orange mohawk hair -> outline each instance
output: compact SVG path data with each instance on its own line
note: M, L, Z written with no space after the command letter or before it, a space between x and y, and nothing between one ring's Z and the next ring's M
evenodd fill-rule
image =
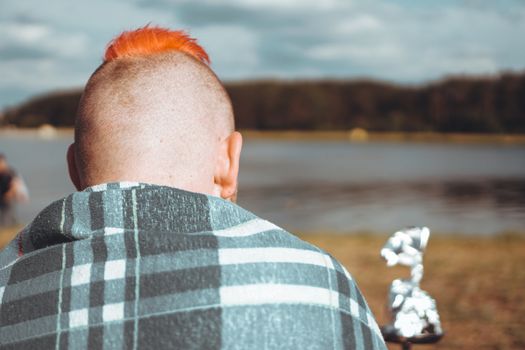
M196 39L190 37L183 31L174 31L158 27L152 27L146 26L136 30L123 32L109 43L104 56L104 62L108 62L125 57L130 57L145 56L172 51L180 51L188 54L200 61L209 64L210 62L208 55L202 47L196 43Z

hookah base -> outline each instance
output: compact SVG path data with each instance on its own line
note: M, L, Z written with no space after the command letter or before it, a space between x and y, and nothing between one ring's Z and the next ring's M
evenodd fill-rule
M430 344L438 342L444 335L444 333L425 333L411 337L405 337L398 335L395 329L391 326L381 326L381 332L385 341L394 343L405 344Z

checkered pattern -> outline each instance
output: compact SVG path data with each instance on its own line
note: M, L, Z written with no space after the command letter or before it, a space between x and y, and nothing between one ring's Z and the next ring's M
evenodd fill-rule
M0 344L7 349L59 348L92 349L161 349L217 349L386 349L373 316L351 277L341 264L324 252L233 204L214 197L166 187L133 183L114 183L95 186L53 203L39 214L0 255Z

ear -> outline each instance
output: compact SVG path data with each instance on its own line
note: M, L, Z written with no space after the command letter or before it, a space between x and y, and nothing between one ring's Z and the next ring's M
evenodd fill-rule
M219 153L217 158L214 176L214 187L213 194L226 200L229 200L235 203L237 195L238 179L239 164L242 145L242 135L238 132L233 132L229 137L222 141L219 147Z
M67 159L69 175L72 182L76 188L76 189L80 191L82 189L80 183L78 172L75 161L75 144L73 143L68 147L67 154Z

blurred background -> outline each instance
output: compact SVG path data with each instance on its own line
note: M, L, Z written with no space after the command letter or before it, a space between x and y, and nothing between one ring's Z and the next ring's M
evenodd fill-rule
M435 348L525 349L523 327L525 274L520 270L525 262L525 64L525 2L520 0L482 1L434 1L264 0L198 1L151 0L96 0L87 2L19 0L0 4L0 151L27 186L30 200L10 206L12 219L1 232L4 242L51 202L74 191L67 174L65 152L72 139L75 112L83 85L101 62L105 46L119 32L148 24L186 30L208 50L214 70L223 81L232 99L238 127L246 137L241 166L239 204L321 246L340 259L356 277L381 324L389 320L384 308L387 287L392 279L408 273L402 269L387 270L378 253L388 235L406 225L427 225L432 231L422 287L436 297L447 335Z

